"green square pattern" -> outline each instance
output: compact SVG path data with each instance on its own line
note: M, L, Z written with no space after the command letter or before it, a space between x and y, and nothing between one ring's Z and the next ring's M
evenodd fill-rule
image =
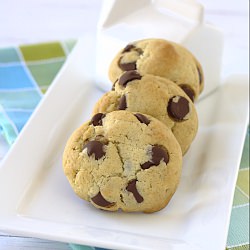
M54 60L50 62L43 63L42 61L36 64L29 64L28 67L32 75L39 86L40 88L45 86L48 87L51 83L61 68L65 61L65 59L61 59L59 60Z
M237 184L236 183L237 187L239 187L249 198L249 169L241 169L243 170L239 171L238 175Z
M22 53L23 57L26 62L35 61L44 60L61 57L65 57L65 53L61 45L61 43L57 42L53 42L55 43L46 43L31 45L24 45L19 47Z
M12 47L8 48L6 48L0 49L0 63L5 63L18 62L22 61L20 59L17 51L16 48Z
M49 87L50 86L44 86L40 87L40 89L41 93L42 91L42 94L45 94Z
M230 223L229 230L228 240L227 244L228 248L241 245L245 245L243 243L249 244L249 204L246 204L245 206L233 208L232 210Z
M68 40L64 41L64 43L69 52L71 52L74 47L76 43L76 40L75 40L71 39L73 40Z
M247 196L236 186L234 194L233 205L233 206L237 206L248 203L249 200Z

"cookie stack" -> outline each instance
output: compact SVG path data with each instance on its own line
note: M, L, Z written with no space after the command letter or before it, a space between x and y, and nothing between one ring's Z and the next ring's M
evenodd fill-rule
M187 151L195 137L198 127L198 120L196 110L193 102L197 99L204 86L202 69L200 64L190 52L178 44L161 39L146 39L131 43L119 52L113 60L110 66L109 75L110 79L113 84L112 90L104 94L98 101L93 109L93 115L91 119L75 130L66 145L63 157L63 164L64 172L76 194L85 200L89 201L96 207L104 210L115 211L120 209L127 212L140 211L150 213L160 210L166 206L177 189L180 178L182 166L182 157Z

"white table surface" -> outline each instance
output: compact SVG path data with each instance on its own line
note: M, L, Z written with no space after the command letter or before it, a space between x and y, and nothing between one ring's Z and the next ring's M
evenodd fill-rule
M14 45L37 43L47 41L67 39L71 38L75 39L86 32L90 32L96 29L102 0L38 0L34 1L30 0L24 0L20 1L14 0L0 0L0 47L6 47ZM205 6L205 20L214 24L223 31L225 38L225 42L222 71L222 76L225 78L230 75L239 74L249 74L249 0L199 0ZM61 250L71 249L67 243L56 242L31 238L27 238L7 235L0 232L0 250L20 250L35 249L46 250L50 249ZM6 152L6 145L0 136L0 161Z

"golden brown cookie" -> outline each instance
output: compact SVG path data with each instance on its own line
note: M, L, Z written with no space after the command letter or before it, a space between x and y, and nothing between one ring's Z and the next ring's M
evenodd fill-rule
M202 67L196 58L184 47L176 43L161 39L147 39L143 40L135 41L129 44L117 54L111 63L109 70L109 77L112 82L115 82L124 71L137 70L141 75L150 74L163 77L172 81L182 88L192 100L196 100L203 89L204 85L204 79Z
M175 192L180 179L182 164L182 153L179 145L171 130L167 129L165 125L153 117L139 113L134 113L122 110L105 114L99 113L81 126L72 134L67 143L63 156L63 166L64 172L75 193L83 199L91 202L95 207L106 210L113 211L120 209L127 212L140 211L148 213L154 212L160 210L166 206Z
M151 75L147 75L141 76L138 71L127 71L121 75L114 85L112 91L106 93L99 99L94 108L93 113L105 113L117 110L125 110L147 114L152 116L163 122L167 127L171 129L181 147L183 154L187 151L191 143L194 139L198 129L198 119L195 107L190 98L186 95L184 91L171 81L164 78Z

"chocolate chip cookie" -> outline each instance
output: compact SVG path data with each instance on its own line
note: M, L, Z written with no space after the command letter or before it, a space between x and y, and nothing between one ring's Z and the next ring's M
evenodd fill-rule
M198 120L196 110L191 100L185 92L172 82L164 78L147 74L142 76L138 71L132 70L123 73L119 79L115 83L112 91L106 93L99 99L94 108L93 113L105 113L117 110L124 110L143 113L153 116L163 122L167 127L171 129L181 147L183 154L187 151L197 132L198 126Z
M140 211L148 213L154 212L160 210L166 206L175 192L180 179L182 164L182 153L179 144L170 129L167 129L165 125L156 119L148 115L121 110L105 114L100 112L93 116L91 120L85 123L74 132L68 141L63 156L63 167L65 174L75 193L83 199L89 201L96 207L105 210L114 211L121 209L127 212Z
M137 70L141 75L150 74L163 77L171 80L183 89L190 98L192 100L196 100L203 89L204 85L204 79L202 67L196 58L187 49L180 45L163 39L144 39L146 40L141 40L130 43L117 54L111 63L109 70L109 77L112 82L116 81L124 71Z

